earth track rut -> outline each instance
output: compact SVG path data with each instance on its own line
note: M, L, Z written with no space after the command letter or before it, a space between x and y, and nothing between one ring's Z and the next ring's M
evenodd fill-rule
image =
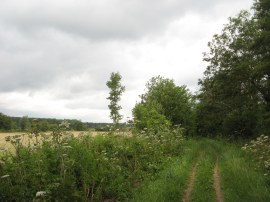
M196 170L199 163L199 161L197 161L197 162L193 167L188 183L188 185L184 193L184 196L182 202L190 202L191 200L191 196L194 184L196 174Z
M218 170L218 162L216 161L214 169L214 187L216 195L216 198L217 202L224 202L224 199L222 191L221 192L220 178Z

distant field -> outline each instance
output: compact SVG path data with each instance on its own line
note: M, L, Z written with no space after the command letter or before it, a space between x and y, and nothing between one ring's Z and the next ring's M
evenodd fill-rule
M5 137L10 136L12 136L21 135L23 139L22 140L24 144L28 143L27 133L25 132L0 132L0 149L8 148L12 147L11 143L10 142L6 142ZM87 135L95 136L99 134L105 134L108 132L104 132L86 131L68 131L71 133L76 137L80 136ZM125 135L129 136L131 134L128 132L119 132L120 135ZM52 133L50 132L44 132L46 133L41 133L44 134L49 135Z
M21 135L23 138L23 143L29 142L28 141L26 133L27 134L26 132L0 132L0 149L3 149L7 147L8 148L12 147L11 146L10 142L6 142L5 139L8 136L12 136ZM90 132L86 131L88 132L76 131L70 131L70 133L71 133L76 137L81 136L79 135L84 135L89 134L93 136L97 135L98 133L101 134L103 133L101 132ZM52 133L50 132L45 132L45 134L49 135Z

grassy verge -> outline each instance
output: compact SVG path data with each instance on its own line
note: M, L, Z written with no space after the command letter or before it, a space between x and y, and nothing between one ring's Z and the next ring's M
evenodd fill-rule
M220 162L220 171L222 188L224 195L225 201L254 202L261 202L270 201L270 188L268 183L267 185L267 179L264 175L263 171L256 169L254 162L251 158L237 147L233 145L226 145L224 148L223 156Z

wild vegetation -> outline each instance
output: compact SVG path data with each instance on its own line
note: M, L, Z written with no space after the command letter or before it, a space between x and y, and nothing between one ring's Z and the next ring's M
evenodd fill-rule
M119 124L121 118L119 100L125 88L121 84L121 75L113 72L107 85L111 90L109 97L111 114L114 125L106 127L109 132L92 137L91 133L76 138L69 132L70 128L77 130L81 122L75 121L49 123L51 132L50 136L42 133L46 124L44 120L33 120L25 117L15 120L0 113L0 126L2 130L18 129L26 132L30 144L22 144L22 136L11 136L6 138L7 143L12 145L14 149L2 148L0 156L0 201L144 201L234 201L270 201L270 143L270 121L270 5L269 0L256 0L252 12L242 11L235 17L230 18L220 34L214 36L209 45L209 52L205 53L204 58L208 65L203 78L199 80L200 89L195 96L184 86L177 86L173 80L160 76L154 77L147 82L145 91L141 96L140 102L136 104L133 110L133 121L128 124Z
M270 17L269 13L270 7L268 0L259 0L254 2L253 14L247 11L241 11L239 15L229 19L229 23L225 25L220 35L215 35L209 45L209 52L204 54L204 60L208 62L208 66L204 74L204 78L199 81L201 88L198 94L199 101L197 113L197 130L198 134L206 136L224 136L234 138L251 137L261 133L269 133L270 119L270 37Z
M65 201L69 200L82 201L100 201L108 199L115 200L126 200L131 197L133 188L139 186L142 181L146 179L154 179L156 175L166 161L170 158L181 154L183 140L181 128L176 128L171 131L167 130L161 131L157 135L148 130L131 137L123 136L119 136L113 133L94 137L90 135L74 138L71 133L66 132L67 123L63 123L51 134L52 139L38 132L33 134L28 134L31 143L25 146L21 142L20 136L6 138L14 147L14 151L5 149L1 151L1 163L0 172L1 176L0 185L0 201L18 201L22 199L29 201L34 199L55 200ZM42 139L36 139L39 135Z

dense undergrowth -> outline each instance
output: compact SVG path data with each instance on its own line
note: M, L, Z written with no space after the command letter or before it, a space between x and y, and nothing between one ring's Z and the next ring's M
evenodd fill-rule
M121 136L113 133L92 137L91 134L75 138L74 136L63 129L64 124L52 133L50 138L38 132L34 134L28 134L28 144L22 144L21 136L9 137L6 140L14 146L14 150L2 150L1 156L0 175L0 201L29 201L37 199L59 201L101 201L105 200L120 201L131 199L134 190L146 179L155 179L156 175L162 168L165 161L181 154L183 141L182 132L181 128L170 129L165 129L156 133L146 130L141 133L130 136Z

